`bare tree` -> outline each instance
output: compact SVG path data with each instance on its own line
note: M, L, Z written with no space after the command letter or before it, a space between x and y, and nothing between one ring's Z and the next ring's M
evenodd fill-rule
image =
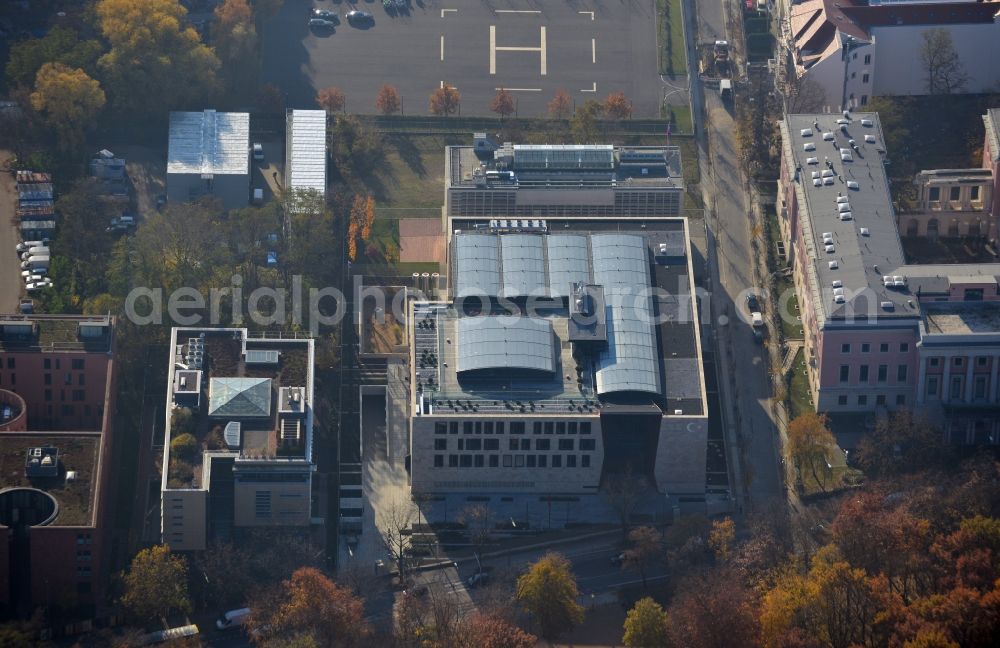
M469 539L473 549L478 571L482 571L480 559L483 547L489 543L491 538L489 523L489 510L487 506L480 504L468 506L461 511L458 517L458 521L466 525Z
M385 507L380 510L377 517L377 525L384 545L391 558L396 564L400 583L404 582L408 566L408 552L411 542L411 528L414 520L416 508L412 503L394 499Z
M824 89L818 82L806 75L797 75L791 72L788 76L785 86L786 112L790 114L820 113L826 105L827 97Z
M658 561L665 559L662 534L655 528L648 526L634 528L628 535L631 547L624 552L623 566L628 569L633 569L639 572L644 589L647 585L647 570Z
M627 539L629 527L632 515L647 487L645 480L632 472L631 467L626 472L612 475L608 480L604 492L605 498L615 511L619 518L622 528L623 539Z
M949 94L962 91L969 78L965 72L959 56L955 49L950 32L942 27L925 30L922 34L923 42L921 48L921 61L926 74L925 81L928 94Z

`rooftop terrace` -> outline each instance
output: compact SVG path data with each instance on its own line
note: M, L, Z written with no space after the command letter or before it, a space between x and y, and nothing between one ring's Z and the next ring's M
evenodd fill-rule
M1000 302L939 302L939 303L922 304L927 332L931 334L954 335L989 334L995 335L1000 334Z

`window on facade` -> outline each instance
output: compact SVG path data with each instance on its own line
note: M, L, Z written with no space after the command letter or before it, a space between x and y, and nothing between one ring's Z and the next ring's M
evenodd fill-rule
M474 466L478 468L484 467L485 463L485 459L484 455L480 454L476 454L474 457Z
M591 434L592 423L588 422L580 422L580 435L587 435Z
M596 443L594 439L581 439L579 443L579 447L581 451L591 451L595 450Z
M905 343L900 343L899 350L902 354L908 352L908 343L904 342Z
M846 395L842 395L838 396L838 405L844 406L847 405L847 401L848 399Z
M495 426L496 434L504 434L504 422L500 421L496 422Z
M861 97L860 104L862 105L866 105L868 101L868 95L862 95Z
M982 288L966 288L964 291L964 301L982 301L983 299L984 292Z
M961 397L962 391L962 376L953 376L952 379L950 389L950 398L956 399Z
M458 454L450 454L448 457L448 464L450 468L454 468L458 467L459 463Z
M870 351L870 344L868 343L862 343L861 346L861 352L864 353L869 353Z
M453 421L449 423L449 433L452 434L458 434L458 423L457 421Z
M839 379L841 383L846 383L849 379L849 372L850 368L849 365L841 365L839 373Z
M572 435L576 435L578 430L578 426L577 422L569 422L568 425L568 433Z
M521 435L525 434L525 422L510 422L510 434L515 435Z
M976 358L977 366L982 367L986 367L988 362L988 358L984 356L980 356Z
M447 423L443 422L436 422L435 425L435 434L447 434Z
M466 450L474 451L478 451L482 449L482 439L468 439L466 442Z
M491 454L493 455L489 455L488 465L492 468L498 467L499 461L499 455Z
M964 358L960 356L957 356L953 358L953 366L957 368L959 368L963 366L964 362Z
M576 468L576 459L577 459L576 455L567 455L566 460L566 467L572 468Z
M536 441L536 449L540 451L546 451L551 449L551 440L549 439L541 438Z
M46 358L44 359L43 360L43 368L47 370L51 368L51 359L47 358Z
M524 467L525 463L525 459L524 455L515 455L515 460L514 467Z
M985 376L977 376L975 380L974 387L974 398L978 399L982 399L986 397L986 380Z
M457 442L458 446L458 450L464 450L465 448L465 439L460 438Z
M562 459L561 455L552 455L552 467L557 468L562 467Z
M862 78L862 82L866 84L869 83L870 77L869 73L864 73Z
M444 455L434 455L433 464L435 468L439 468L444 466Z
M857 403L859 406L863 406L867 404L867 395L859 395L857 398Z
M869 65L871 62L871 56L870 54L866 54L864 58L864 63L865 65Z
M897 382L901 383L905 383L907 379L908 369L908 365L898 365L897 370Z
M459 455L459 466L462 468L467 468L472 466L472 455L466 454L462 454L464 455Z
M518 439L511 438L510 440L509 438L509 445L508 449L510 450L514 450L515 451L519 449L519 443Z
M881 394L876 396L876 404L879 405L884 406L886 403L886 396Z
M562 421L556 423L556 434L562 435L566 433L566 423Z
M554 424L550 421L546 421L544 424L544 433L549 435L553 434L554 430Z
M543 468L547 467L547 462L548 458L547 455L539 455L538 458L538 467Z
M581 467L585 468L589 468L591 463L591 459L589 455L582 455L581 458Z
M81 371L84 369L85 361L84 359L73 359L71 362L71 368L74 370Z
M511 467L512 465L512 455L506 454L504 455L503 456L503 467Z
M845 343L843 344L842 345L842 350L841 348L842 353L850 353L851 349L851 345L849 343Z
M484 433L488 435L494 434L493 433L494 425L492 421L488 421L484 423Z
M482 421L476 421L475 424L474 429L474 433L477 434L482 434Z
M859 368L859 381L862 383L867 383L869 378L869 365L861 365Z
M938 393L938 379L935 377L928 377L926 385L926 396L932 397L936 397Z
M877 380L879 383L883 383L887 381L888 369L888 365L878 365L878 373Z
M542 432L542 422L536 420L533 424L533 433L536 434L541 434Z
M471 421L463 421L463 434L472 434L474 429L473 422Z
M43 378L45 386L46 385L51 385L52 383L52 377L51 373L46 373Z
M434 450L447 450L447 439L434 439Z
M536 467L536 455L527 455L526 457L527 467L532 468Z
M932 367L938 367L940 361L938 357L933 357L929 359L929 365Z
M484 450L488 451L492 450L494 451L499 450L499 439L494 438L492 439L485 439L483 444Z
M572 451L573 449L574 443L573 439L558 439L558 449L561 451Z
M853 79L856 78L856 72L852 72L851 74L851 78ZM855 57L856 59L856 54Z
M885 353L889 352L889 344L887 343L881 343L880 346L880 351L881 353Z
M940 187L930 187L928 195L929 201L934 202L938 202L940 199Z
M949 199L952 201L956 201L960 200L960 186L952 186L949 191Z
M896 405L899 406L904 406L906 403L906 396L903 394L898 394L896 397Z
M980 186L971 186L970 189L970 200L974 201L978 201L980 198Z
M7 360L7 368L10 369L14 369L16 368L16 364L15 360L17 360L13 357L8 357Z

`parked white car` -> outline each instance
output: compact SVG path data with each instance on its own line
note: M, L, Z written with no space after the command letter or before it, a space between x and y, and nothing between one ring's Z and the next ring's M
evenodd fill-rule
M42 280L26 284L26 291L30 293L40 291L44 289L52 287L52 281L48 278L41 279Z

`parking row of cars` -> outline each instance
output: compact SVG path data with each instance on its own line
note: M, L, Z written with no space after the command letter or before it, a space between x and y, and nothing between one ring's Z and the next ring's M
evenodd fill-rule
M309 27L315 29L332 29L341 23L340 18L336 11L314 8L310 14L310 18L308 22ZM369 24L374 20L374 16L369 12L358 10L351 10L346 13L346 18L349 23L353 25L362 25ZM404 8L407 6L405 0L383 0L384 7L388 3L394 6Z
M21 275L25 285L26 292L32 294L52 287L52 282L48 275L50 260L50 251L48 238L42 240L24 241L16 245L16 251L21 262Z

